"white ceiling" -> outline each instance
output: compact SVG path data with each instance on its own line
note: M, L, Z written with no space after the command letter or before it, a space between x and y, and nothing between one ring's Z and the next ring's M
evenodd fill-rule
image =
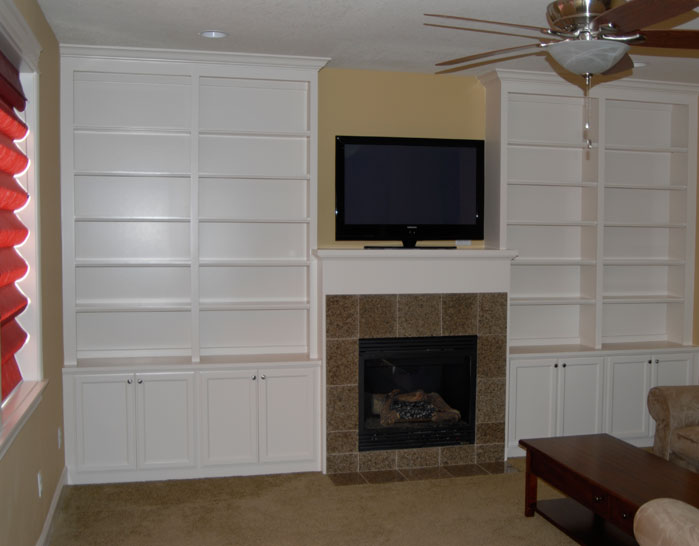
M447 14L541 26L546 26L545 11L548 0L327 0L38 0L60 43L71 44L221 51L328 57L330 67L432 73L436 62L462 56L535 42L522 38L426 27L423 23L440 21L422 16L426 12ZM632 50L633 61L646 63L645 67L634 68L632 78L699 83L699 53L680 51L680 57L641 55ZM473 75L498 67L528 70L552 70L546 54L540 54L486 65L459 73ZM676 28L699 29L699 13L691 13L669 23ZM222 30L230 34L227 38L216 40L201 38L198 33L210 29ZM463 26L508 32L506 27L462 23Z

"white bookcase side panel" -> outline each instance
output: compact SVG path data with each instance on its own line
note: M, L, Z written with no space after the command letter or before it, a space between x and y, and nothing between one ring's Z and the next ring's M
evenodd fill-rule
M510 307L510 345L538 345L547 344L554 345L581 344L581 308L586 307L581 305L518 305Z
M683 297L684 289L684 267L680 265L675 266L661 265L646 265L641 266L609 265L605 266L603 278L603 296L632 296L636 295L657 296L668 296Z
M130 266L128 267L88 267L76 269L76 300L79 305L91 302L97 303L110 301L117 302L152 303L159 302L165 303L173 300L180 301L188 301L190 297L190 269L185 267L162 267Z
M685 255L685 230L680 228L650 227L625 227L607 226L605 230L604 245L605 258L613 259L617 258L624 259L682 259Z
M79 175L75 177L75 214L76 218L115 217L123 218L134 217L146 218L171 217L190 217L190 177L97 176Z
M281 218L292 219L304 219L309 216L308 205L308 181L304 179L283 180L269 179L225 179L199 177L199 218L260 219L272 220Z
M259 351L261 347L266 347L269 353L280 352L274 348L296 348L296 352L306 352L308 344L307 310L290 310L256 310L234 311L200 311L200 329L202 353L207 349L228 349L230 355L233 348L248 349L253 353Z
M596 188L588 187L576 187L528 185L509 185L508 190L508 218L510 222L563 221L593 221L597 220L596 209Z
M191 77L183 75L174 76L92 72L74 72L73 124L80 127L119 127L187 129L191 124Z
M603 306L602 343L610 343L632 341L669 341L668 337L667 314L670 308L674 306L681 306L681 304L663 303L608 303Z
M587 155L596 156L596 150L589 151L575 148L560 148L511 145L507 147L507 176L509 181L519 180L568 184L578 184L596 181L584 178L582 165Z
M252 260L259 259L307 259L307 224L268 224L262 223L248 224L244 223L224 224L202 223L200 227L200 257L204 259L227 259L231 258Z
M186 349L191 346L190 321L191 313L186 311L172 312L156 312L138 311L140 312L94 313L83 313L77 315L77 343L78 353L106 352L123 350L133 352L161 349Z
M519 360L512 360L509 376L509 418L508 422L509 430L508 434L510 447L517 447L519 439L537 437L547 437L555 434L556 426L557 384L556 386L557 374L554 366L556 359Z
M655 224L668 223L682 223L686 221L686 206L684 192L674 191L629 189L621 189L607 188L605 192L605 220L610 222L645 223Z
M141 221L137 222L83 222L75 224L75 259L153 259L157 260L168 259L186 260L190 257L189 234L189 223L171 223Z
M521 258L531 258L580 259L595 260L595 239L596 232L594 226L563 226L559 225L547 226L518 226L508 226L508 247L517 250Z
M595 271L593 266L586 266L542 265L540 266L517 266L512 268L511 276L512 280L511 297L577 297L594 298L594 275Z
M74 138L74 169L79 173L103 173L122 172L145 173L187 173L190 169L190 136L183 134L152 134L121 132L112 132L108 133L88 131L76 131Z
M659 103L618 100L608 100L606 108L606 141L608 146L682 147L687 147L687 122L688 110L686 106Z
M583 99L579 97L571 97L510 93L509 100L508 132L510 140L525 140L570 143L582 143L582 134L584 119ZM593 111L590 119L595 119Z
M199 102L200 106L199 121L200 130L210 130L252 132L304 132L309 130L308 99L308 83L306 82L201 77L200 81Z
M230 301L235 302L282 302L287 301L298 302L307 301L308 297L307 274L307 268L303 266L295 267L264 267L260 266L232 267L217 266L215 267L201 267L200 272L200 298L202 302Z
M304 137L280 137L201 135L199 141L199 170L201 174L252 176L269 176L292 177L308 174L308 139Z

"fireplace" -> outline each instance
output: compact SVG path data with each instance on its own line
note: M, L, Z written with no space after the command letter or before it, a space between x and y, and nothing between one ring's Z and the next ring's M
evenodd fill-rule
M477 336L445 336L359 339L358 346L359 367L358 388L358 450L363 451L418 448L470 444L474 443L475 433L477 353Z

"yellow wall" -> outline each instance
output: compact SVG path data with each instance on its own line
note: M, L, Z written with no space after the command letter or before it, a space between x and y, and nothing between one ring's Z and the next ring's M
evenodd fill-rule
M336 135L352 135L483 139L485 135L485 91L476 78L389 72L346 70L325 68L319 72L318 219L318 248L346 247L361 248L365 242L350 241L336 242L334 238L334 160Z
M63 451L57 448L57 431L62 425L62 386L61 375L63 348L62 341L61 255L59 163L59 57L58 44L39 7L36 0L14 0L42 47L39 65L40 98L39 103L39 139L40 161L38 166L40 202L41 275L43 347L43 375L49 382L40 405L22 429L0 462L0 491L2 495L0 514L0 545L34 545L39 537L64 465ZM43 496L39 500L37 490L37 471L43 472Z

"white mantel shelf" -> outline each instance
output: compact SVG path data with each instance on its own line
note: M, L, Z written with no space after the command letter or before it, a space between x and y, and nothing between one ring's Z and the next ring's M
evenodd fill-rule
M510 282L510 263L517 255L516 251L481 249L444 249L426 248L406 249L397 247L388 249L323 249L313 252L319 263L322 294L365 294L509 292Z

